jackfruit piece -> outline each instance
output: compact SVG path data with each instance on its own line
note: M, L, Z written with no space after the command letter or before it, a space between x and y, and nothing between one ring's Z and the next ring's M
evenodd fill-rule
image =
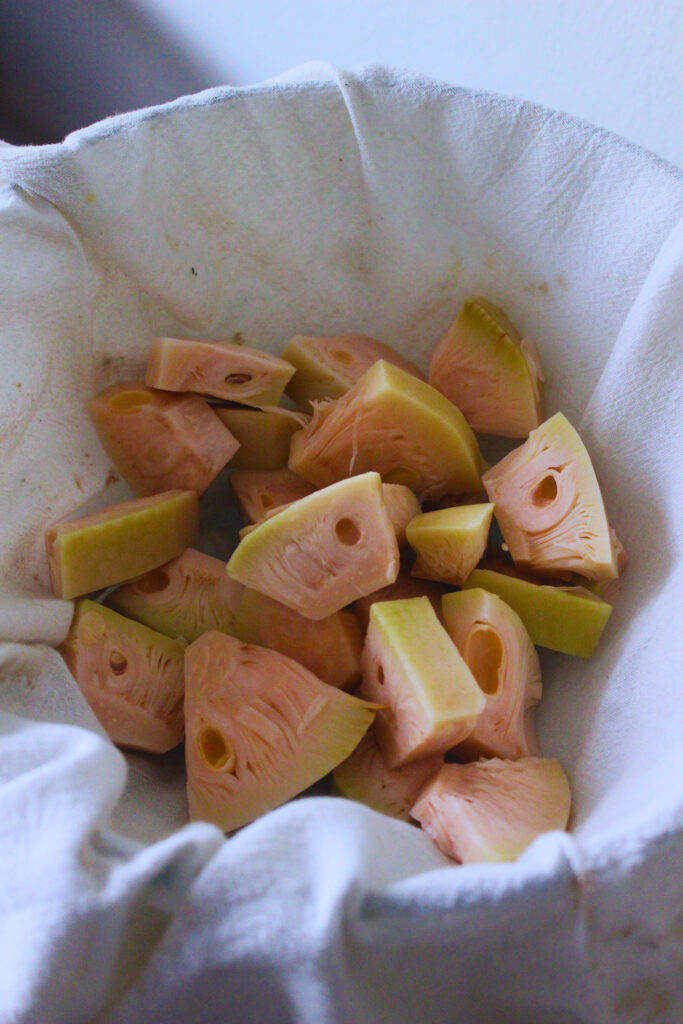
M287 468L272 470L236 470L230 474L229 481L234 496L241 513L247 524L256 524L262 521L270 510L290 503L313 492L314 488L307 482Z
M169 391L194 392L251 406L277 406L285 386L294 372L294 367L285 361L260 350L228 342L187 340L178 338L158 337L152 341L145 380L149 386Z
M235 633L241 640L277 651L295 660L329 685L349 690L360 680L363 634L357 617L350 611L342 610L315 622L282 604L255 590L245 588L236 618Z
M571 795L566 775L558 761L531 757L514 761L495 758L467 764L446 764L437 775L422 791L411 813L445 855L465 864L483 861L500 862L515 860L539 836L549 831L565 829L569 818Z
M81 599L76 604L74 617L67 637L58 649L92 710L114 743L147 752L164 753L180 743L184 734L183 701L184 697L183 644L87 599Z
M416 496L410 488L400 484L383 483L382 487L385 504L394 528L399 546L405 545L407 541L406 529L409 523L421 513L421 506Z
M585 657L592 655L612 612L612 606L583 587L559 587L542 585L492 570L475 569L464 583L465 588L482 588L499 596L518 614L533 643L559 652Z
M239 449L239 442L219 420L207 402L198 395L186 394L167 394L153 389L138 381L126 381L110 386L88 403L88 411L104 449L124 479L136 494L146 496L174 489L194 490L201 495Z
M189 547L177 558L112 591L104 601L107 606L168 636L180 636L189 644L208 630L218 630L234 635L236 615L245 588L227 576L225 562Z
M479 716L473 731L467 739L456 747L455 753L459 760L474 760L480 757L495 757L516 759L537 753L532 711L542 696L541 672L538 654L519 616L499 597L482 589L476 588L445 595L442 601L446 628L485 696L486 706Z
M129 500L110 506L92 514L59 522L46 531L45 538L52 588L55 596L68 599L127 581L162 565L177 556L194 542L198 521L198 498L196 492L189 490L173 490L156 495Z
M441 754L466 738L473 730L477 717L485 708L485 698L474 677L438 619L427 597L373 603L362 659L363 682L359 692L366 699L389 707L378 712L374 727L379 746L389 767L394 768L428 757Z
M440 391L461 410L473 430L480 433L517 438L527 436L543 419L542 383L544 379L537 351L530 340L524 339L501 310L483 298L474 298L466 301L461 312L434 350L430 365L429 383Z
M288 396L302 408L309 408L313 402L341 397L369 367L379 360L384 360L425 381L424 376L415 363L402 356L388 345L364 334L350 333L336 336L316 337L297 335L288 342L282 353L282 357L296 367L296 371L286 388Z
M363 629L367 631L371 606L377 602L385 602L424 596L428 598L438 618L442 619L441 600L447 588L443 585L432 581L414 578L407 569L402 567L399 572L395 582L355 601L352 606L354 614L358 617Z
M413 519L407 526L407 540L418 555L412 572L414 576L461 586L481 559L485 551L494 508L492 503L453 507L422 514Z
M332 770L353 750L373 720L375 707L321 681L301 665L279 653L243 643L224 634L213 632L205 634L187 649L185 659L186 691L185 701L187 786L191 819L211 821L226 832L237 829L296 795Z
M238 581L275 599L310 619L321 620L355 600L395 580L399 567L399 556L395 533L386 509L379 474L367 473L361 476L339 482L300 499L259 524L241 540L227 565L228 574Z
M292 434L308 424L310 417L302 413L275 406L258 409L242 407L213 406L214 412L224 425L238 441L240 446L230 461L230 468L237 470L252 470L273 471L287 466Z
M339 399L316 405L310 424L292 437L289 468L315 485L320 487L350 476L373 470L380 473L384 482L407 485L422 500L443 494L476 491L480 486L480 455L476 440L460 411L434 388L402 370L380 360L364 373L350 390Z
M371 729L362 739L351 755L334 770L333 779L336 792L343 797L363 803L380 813L411 823L410 811L424 785L443 767L443 757L437 756L418 761L395 769L388 768L380 750L374 733Z

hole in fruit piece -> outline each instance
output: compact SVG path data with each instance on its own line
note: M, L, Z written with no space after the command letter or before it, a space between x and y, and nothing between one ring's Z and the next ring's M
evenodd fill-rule
M344 517L337 522L335 528L336 536L340 543L346 546L354 546L360 539L360 531L355 522L351 518Z
M239 373L235 372L227 375L224 380L227 385L237 386L249 383L252 379L252 375L248 373Z
M339 350L333 351L333 358L338 362L345 366L351 366L354 361L352 354L345 350Z
M161 592L167 588L170 582L170 578L167 572L162 569L155 569L146 574L137 581L136 588L140 593L151 594Z
M110 652L109 661L109 666L112 673L117 676L122 675L126 670L128 666L128 660L120 651L114 650Z
M503 658L503 647L499 634L490 626L483 624L476 624L469 633L465 645L465 660L482 691L488 695L496 694L500 681L500 671Z
M418 473L414 470L406 467L397 467L390 470L386 473L382 475L383 482L394 484L401 484L412 488L419 483L420 478Z
M261 507L265 509L270 508L274 506L274 499L272 495L264 492L259 494L259 498Z
M377 681L380 685L384 683L385 676L383 668L381 664L377 668Z
M231 772L235 761L234 752L220 731L213 727L207 726L200 731L197 738L197 748L201 758L209 768L216 771L226 769Z
M557 479L551 475L547 475L537 484L532 493L532 502L537 507L543 507L552 503L556 499L558 492Z
M149 393L141 390L120 392L112 397L109 402L109 406L112 411L120 413L133 413L143 406L153 402L153 396Z

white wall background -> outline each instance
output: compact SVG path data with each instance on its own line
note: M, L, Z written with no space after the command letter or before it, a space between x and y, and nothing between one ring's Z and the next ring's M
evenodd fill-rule
M210 77L217 83L248 84L270 77L294 65L313 59L324 59L346 68L362 62L382 62L409 67L449 82L518 96L564 110L624 136L683 166L683 0L383 0L153 0L136 0L137 4L162 21L210 67Z

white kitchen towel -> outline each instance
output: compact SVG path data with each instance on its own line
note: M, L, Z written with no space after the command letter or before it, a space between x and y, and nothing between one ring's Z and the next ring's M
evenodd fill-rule
M530 104L447 86L407 72L369 66L352 73L310 64L255 88L214 90L155 109L114 117L46 148L0 146L0 151L0 350L0 639L0 929L0 1024L210 1022L591 1024L683 1020L683 779L680 627L675 624L681 600L681 308L683 304L683 174L608 133ZM620 598L597 654L588 661L542 652L545 694L539 713L541 749L563 761L575 794L572 833L543 836L513 865L457 867L446 862L421 831L335 798L297 799L227 841L208 825L186 825L179 758L130 758L127 766L98 728L52 645L68 628L71 604L50 599L42 537L45 526L61 516L114 501L125 494L84 413L84 401L108 383L141 373L154 334L232 339L277 351L289 336L357 330L380 337L423 363L467 294L485 294L537 341L548 380L548 411L563 409L585 439L604 489L609 514L632 559Z

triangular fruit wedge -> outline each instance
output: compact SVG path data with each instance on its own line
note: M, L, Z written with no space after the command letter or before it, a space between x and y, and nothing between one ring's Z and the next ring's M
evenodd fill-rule
M271 470L237 470L230 474L229 481L234 496L241 513L247 524L259 523L270 510L292 502L313 492L314 487L287 468Z
M469 735L485 705L485 698L474 677L438 619L428 597L373 603L362 661L364 679L359 693L366 699L388 707L378 712L374 728L378 742L388 766L394 768L428 757L444 753Z
M323 619L355 600L394 581L399 571L399 554L395 533L386 509L379 474L368 473L335 484L300 499L259 524L243 537L228 563L227 570L232 578L275 599L311 619Z
M479 716L473 731L454 751L459 760L471 760L483 757L519 758L537 753L531 712L540 699L542 692L540 663L536 650L518 615L496 595L479 588L443 595L443 615L447 630L485 695L486 706Z
M461 411L427 383L384 361L379 361L364 373L350 390L339 399L316 406L310 424L292 437L289 468L315 485L321 487L350 476L374 470L388 483L399 483L410 487L421 500L447 493L466 493L479 490L481 459L476 440Z
M281 356L296 367L296 372L286 387L287 394L302 408L307 409L312 402L339 397L347 391L369 367L379 360L384 360L423 380L425 376L413 362L400 355L388 345L369 336L355 333L349 333L336 336L295 336L287 344Z
M165 753L183 740L183 703L184 689L183 666L184 644L152 630L90 600L82 599L76 603L75 614L68 636L58 649L96 716L112 740L119 745L155 753Z
M333 777L335 789L339 795L365 804L381 813L407 822L411 822L410 811L421 789L443 766L443 756L437 756L417 761L400 768L391 769L387 766L377 742L374 731L370 730L363 738L351 755L334 770Z
M189 644L208 630L218 630L233 634L235 626L235 618L244 589L241 585L227 576L225 562L188 547L178 558L116 589L106 597L106 605L127 616L169 636L182 636Z
M473 430L480 433L517 438L527 436L543 419L542 383L543 376L537 352L532 342L523 338L501 309L481 297L466 300L461 312L435 349L431 359L429 382L460 408Z
M538 572L570 571L594 580L615 579L618 574L616 554L601 493L589 455L578 434L561 412L557 413L531 433L527 441L486 472L482 478L490 500L496 504L495 515L516 566Z
M569 817L571 797L567 778L559 762L551 759L525 758L514 761L495 758L467 764L446 764L432 781L423 789L411 813L443 853L461 863L513 861L538 837L545 832L565 829Z
M407 540L418 555L412 570L414 576L457 585L461 585L481 559L486 548L494 507L492 503L460 506L424 513L411 520L407 527Z
M296 662L276 652L244 643L215 631L204 635L187 649L185 660L186 688L185 704L187 784L191 819L212 822L228 833L278 806L319 780L350 754L372 722L375 707L322 682Z
M289 455L291 435L309 423L310 417L301 412L273 406L258 409L241 406L221 406L213 405L213 412L241 445L230 461L230 467L236 470L276 470L287 466Z

